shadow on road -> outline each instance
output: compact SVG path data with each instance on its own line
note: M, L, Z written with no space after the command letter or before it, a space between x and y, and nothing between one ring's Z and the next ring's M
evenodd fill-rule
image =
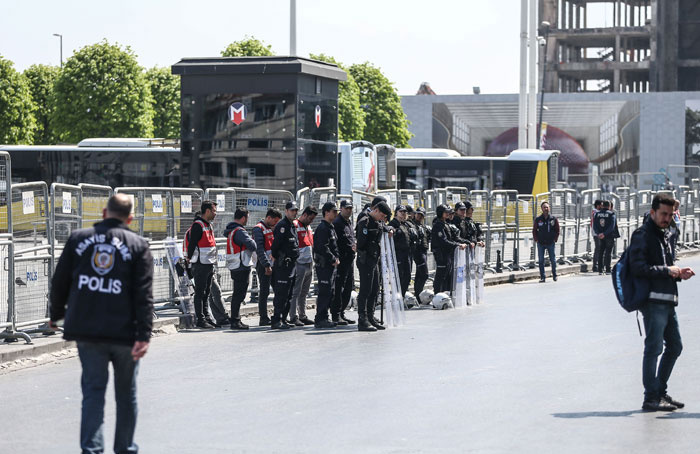
M700 413L685 413L681 412L681 413L672 412L666 414L662 416L655 418L661 420L682 419L700 419Z
M555 413L551 415L558 418L573 419L595 417L628 417L640 413L645 413L640 408L639 410L621 411L601 411L585 412L563 413Z

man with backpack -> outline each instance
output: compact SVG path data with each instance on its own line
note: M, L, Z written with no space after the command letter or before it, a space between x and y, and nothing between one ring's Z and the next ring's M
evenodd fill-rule
M649 283L649 296L639 309L643 315L646 336L643 360L643 371L644 398L642 409L649 411L670 411L685 407L683 403L672 399L667 393L667 384L675 363L682 350L682 345L675 308L678 303L677 281L690 279L695 274L691 268L681 268L674 266L668 230L673 212L674 199L660 193L654 197L649 215L643 225L633 233L629 248L629 265L632 275ZM658 357L662 354L661 359L657 366Z

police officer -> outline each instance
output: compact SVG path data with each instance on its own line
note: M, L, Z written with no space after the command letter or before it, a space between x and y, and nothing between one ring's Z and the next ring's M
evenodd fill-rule
M104 220L89 228L73 231L66 243L53 276L50 299L50 326L55 330L57 321L65 318L64 339L76 341L82 368L82 406L80 440L82 452L103 452L104 444L102 431L105 393L109 377L109 362L113 365L116 406L118 412L114 444L114 452L137 452L138 447L134 442L137 412L136 380L140 359L147 353L152 330L153 308L152 286L153 274L153 259L146 241L128 229L127 225L132 221L132 202L124 193L111 196L103 213Z
M436 209L436 219L433 226L431 245L434 255L436 263L436 271L434 281L434 293L452 291L452 277L454 257L454 249L458 247L462 249L466 249L466 244L460 243L453 239L451 230L449 226L449 216L452 212L451 208L441 203Z
M248 210L241 208L237 208L234 214L234 221L227 225L224 232L227 238L227 256L226 254L227 267L230 271L231 277L233 284L233 292L231 302L231 330L246 330L250 328L241 321L240 312L240 307L244 300L248 290L252 258L255 253L257 246L255 242L248 233L245 228L249 215Z
M275 225L273 242L271 252L274 259L273 269L274 307L271 329L287 329L291 328L284 318L284 314L289 312L289 306L295 277L296 261L299 255L299 248L297 232L293 222L297 215L298 209L296 202L292 201L285 205L285 217Z
M256 255L257 259L256 268L259 289L258 298L258 305L260 317L259 326L269 326L271 323L267 310L267 302L271 283L272 273L272 264L273 260L271 251L274 237L274 229L276 225L282 217L281 211L271 207L267 212L265 218L260 220L258 224L252 229L253 238L256 243Z
M201 216L196 216L192 225L185 235L185 249L186 258L192 265L195 288L194 303L197 321L196 327L206 329L214 329L214 321L209 312L208 302L210 290L218 255L213 229L211 224L217 215L217 202L206 200L201 203Z
M374 317L375 305L379 290L379 267L380 243L382 232L382 224L392 212L386 202L380 200L370 212L359 220L356 227L357 249L358 253L357 264L360 275L360 289L358 297L358 331L373 331L385 329Z
M460 201L455 204L454 208L455 214L452 220L452 224L456 226L459 232L459 238L463 240L468 240L468 234L466 218L466 207L465 203Z
M329 320L329 309L334 293L336 273L337 268L340 263L336 232L332 224L338 213L337 205L333 202L326 202L322 208L322 220L314 232L313 253L318 284L318 292L316 312L314 323L316 329L327 329L336 327L336 323Z
M611 271L611 257L615 239L614 235L616 224L616 217L614 212L610 210L611 205L609 201L603 201L601 208L594 216L593 225L594 234L598 236L600 243L600 252L598 258L598 271L601 276L604 269L608 275Z
M420 301L420 295L429 276L427 261L427 256L430 245L430 233L427 227L424 223L425 215L425 210L421 207L416 209L414 220L414 224L416 228L417 235L416 246L413 254L413 258L416 265L416 270L414 282L414 289L416 298Z
M412 268L412 257L415 250L416 235L415 230L407 221L408 215L406 206L402 205L398 205L395 210L394 217L388 225L394 228L394 243L402 297L404 296L410 284Z
M331 309L332 321L340 325L355 324L354 320L346 318L345 311L350 301L351 295L354 285L354 262L356 251L356 241L351 219L352 217L353 206L351 202L343 199L340 203L340 212L333 222L333 226L336 232L338 244L340 263L337 268L336 285Z
M472 218L474 210L473 206L469 201L465 201L464 204L465 209L465 213L464 222L466 226L467 235L466 237L467 241L471 243L472 247L476 245L483 247L485 243L483 232L479 223L475 222Z

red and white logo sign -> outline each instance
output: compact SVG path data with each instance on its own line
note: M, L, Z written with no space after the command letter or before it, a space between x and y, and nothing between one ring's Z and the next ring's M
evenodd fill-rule
M321 107L320 105L316 105L315 110L315 123L317 128L319 128L321 123Z
M228 110L228 116L230 121L236 125L240 125L246 118L247 110L245 105L239 102L236 102L231 105Z

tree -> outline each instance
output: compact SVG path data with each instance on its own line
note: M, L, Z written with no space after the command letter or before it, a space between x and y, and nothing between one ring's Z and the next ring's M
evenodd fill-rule
M257 56L273 56L275 55L271 48L271 45L267 45L262 41L257 39L253 36L247 36L242 40L233 42L226 47L220 54L224 57L234 57Z
M700 144L700 111L696 111L690 108L686 108L686 145Z
M364 131L364 139L376 144L384 143L393 145L397 147L407 147L411 134L408 129L408 121L403 111L398 94L392 83L382 74L381 70L370 63L367 62L353 65L348 69L355 79L360 89L360 103L366 113L366 125Z
M360 89L352 74L341 64L336 61L333 57L322 54L314 55L312 53L311 58L317 60L335 64L341 69L345 70L347 74L347 81L340 82L338 89L339 135L339 140L343 141L358 140L362 140L365 128L365 112L362 108L360 102Z
M32 100L29 85L25 77L14 69L14 64L0 55L0 143L9 144L32 144L36 127L36 121L34 116L35 106Z
M23 73L28 83L32 99L36 108L35 115L37 126L34 136L33 144L54 144L56 141L50 125L50 120L53 107L51 100L54 84L60 73L60 67L39 64L28 67Z
M146 72L146 78L149 85L152 98L153 118L154 137L167 138L172 138L179 137L180 133L180 81L179 77L172 74L169 68L159 67L153 67Z
M123 49L117 44L112 45L105 40L99 43L84 47L67 60L54 86L53 102L55 107L52 113L51 122L58 139L63 142L76 143L87 137L151 137L153 130L152 118L153 114L151 95L143 70L137 63L135 54L128 46Z

